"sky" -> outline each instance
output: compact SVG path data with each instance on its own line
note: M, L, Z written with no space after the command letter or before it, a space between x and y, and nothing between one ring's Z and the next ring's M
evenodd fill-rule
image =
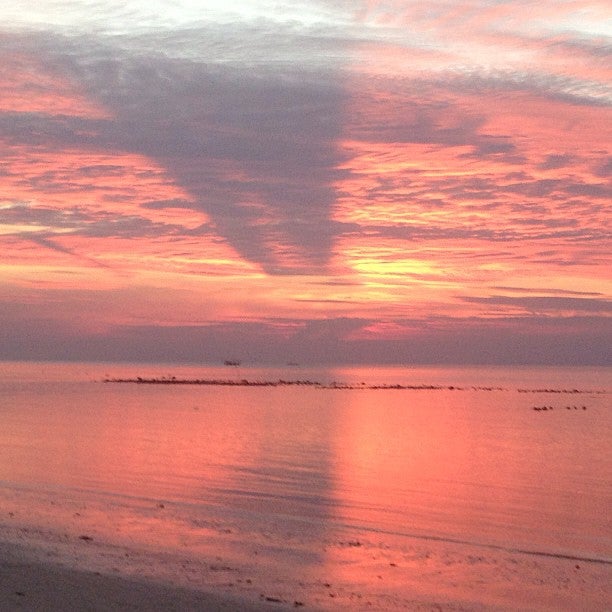
M246 363L340 363L612 365L611 198L612 153L612 7L608 0L231 0L4 0L0 5L0 359L206 362L239 359Z

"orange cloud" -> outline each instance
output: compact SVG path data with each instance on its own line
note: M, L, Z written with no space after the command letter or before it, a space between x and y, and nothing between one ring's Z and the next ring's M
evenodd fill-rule
M3 94L0 98L0 113L40 113L48 115L61 115L103 119L111 117L108 111L102 106L89 99L85 91L63 75L42 64L38 59L27 53L7 52L0 67L0 90Z

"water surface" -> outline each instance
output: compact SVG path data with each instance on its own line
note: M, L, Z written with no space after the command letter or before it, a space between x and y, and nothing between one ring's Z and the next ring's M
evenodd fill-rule
M611 560L611 453L610 370L601 369L351 368L325 369L76 364L4 364L0 364L0 495L14 499L77 500L97 517L89 523L113 540L167 549L189 543L195 551L221 523L242 542L274 542L276 558L286 557L297 572L338 562L324 553L332 532L346 530L348 547L352 532L393 547L400 541L460 542L483 548L602 561ZM436 389L321 389L309 386L266 387L115 384L101 382L108 377L145 376L248 380L315 380L323 383L431 385ZM40 520L60 524L67 517L48 509Z

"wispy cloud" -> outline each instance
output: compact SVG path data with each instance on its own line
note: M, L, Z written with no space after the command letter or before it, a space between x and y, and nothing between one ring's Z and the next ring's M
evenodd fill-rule
M526 312L534 312L543 313L547 312L582 313L592 312L603 313L612 313L612 301L607 299L599 298L547 296L532 296L522 297L500 296L496 295L484 298L474 297L464 297L463 300L468 302L486 304L496 307L499 306L503 307L508 306L516 308Z

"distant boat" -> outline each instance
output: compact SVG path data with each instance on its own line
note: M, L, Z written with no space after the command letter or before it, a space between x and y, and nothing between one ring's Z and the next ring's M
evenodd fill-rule
M229 366L237 366L241 365L241 362L238 360L225 360L224 363L224 365Z

